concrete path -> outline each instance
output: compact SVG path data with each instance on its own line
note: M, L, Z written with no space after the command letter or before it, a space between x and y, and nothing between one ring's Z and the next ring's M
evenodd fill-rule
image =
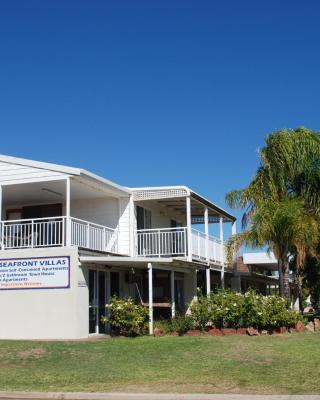
M10 400L14 399L19 400L320 400L320 395L258 395L236 394L198 394L194 393L190 394L166 393L92 393L75 392L73 393L61 392L4 392L0 392L0 400Z

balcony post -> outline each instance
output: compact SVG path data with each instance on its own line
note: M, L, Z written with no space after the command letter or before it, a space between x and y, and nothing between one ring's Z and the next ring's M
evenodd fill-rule
M2 217L2 187L0 184L0 212L1 230L1 242L0 240L1 249L4 249L5 245L4 238L4 225Z
M66 210L66 241L65 245L68 246L72 245L71 244L71 229L70 210L70 178L69 176L66 180L66 202L65 206Z
M208 213L208 209L209 208L205 207L204 211L204 215L205 233L206 237L205 250L206 254L205 254L207 262L209 263L209 222Z
M170 274L171 293L171 315L173 319L175 316L175 292L174 275L174 271L171 271Z
M192 261L192 238L191 219L191 200L190 196L187 196L186 199L186 206L187 226L187 237L188 251L187 255L188 259L188 261Z
M225 274L224 255L224 241L223 222L223 217L220 217L219 221L220 235L220 251L221 269L221 286L224 290L225 284Z
M206 270L206 292L209 297L211 290L211 273L209 265Z
M152 263L148 263L148 275L149 299L148 298L149 306L149 334L152 335L153 335L154 332L153 327L153 268Z
M0 184L0 221L4 220L2 218L2 187Z

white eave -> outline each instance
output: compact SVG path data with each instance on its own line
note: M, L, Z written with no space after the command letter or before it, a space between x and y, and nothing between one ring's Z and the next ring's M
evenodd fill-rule
M189 196L195 200L207 206L208 208L213 210L220 215L224 216L226 220L235 221L236 217L229 213L225 210L209 200L194 191L186 186L164 186L162 187L152 187L130 188L133 193L133 197L135 201L152 200L161 200L168 199L181 198Z
M69 175L73 176L77 176L92 180L98 183L100 183L111 187L120 194L124 195L128 195L132 193L129 189L97 175L86 170L74 167L71 167L62 165L31 160L22 158L3 155L0 155L0 161L7 163L11 163L19 165L52 171Z
M243 263L249 265L277 265L277 260L273 252L268 253L266 252L249 252L247 253L243 253Z

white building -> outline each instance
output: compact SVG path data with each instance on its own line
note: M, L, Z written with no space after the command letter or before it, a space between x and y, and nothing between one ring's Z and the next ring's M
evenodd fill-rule
M196 296L198 283L209 293L212 284L224 285L226 261L225 257L224 224L230 223L235 234L235 217L185 186L166 187L126 188L81 169L5 156L0 156L0 204L1 220L0 243L0 339L74 339L105 332L105 327L100 320L112 295L129 296L149 307L150 329L152 334L154 315L174 315L178 311L185 312L187 304ZM211 224L218 224L219 237L210 236ZM195 224L200 230L194 229Z

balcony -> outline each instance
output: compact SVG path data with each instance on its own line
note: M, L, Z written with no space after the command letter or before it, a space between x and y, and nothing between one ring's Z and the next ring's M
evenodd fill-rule
M0 222L1 229L0 238L1 250L66 246L70 245L92 250L113 253L118 253L118 230L73 217L68 217L63 216L59 217L29 219L4 221Z
M220 240L195 229L191 229L190 242L190 247L188 241L188 231L187 227L180 227L178 228L150 229L138 230L136 234L136 255L142 257L183 257L192 260L201 261L220 264L224 264L226 260L225 243Z

